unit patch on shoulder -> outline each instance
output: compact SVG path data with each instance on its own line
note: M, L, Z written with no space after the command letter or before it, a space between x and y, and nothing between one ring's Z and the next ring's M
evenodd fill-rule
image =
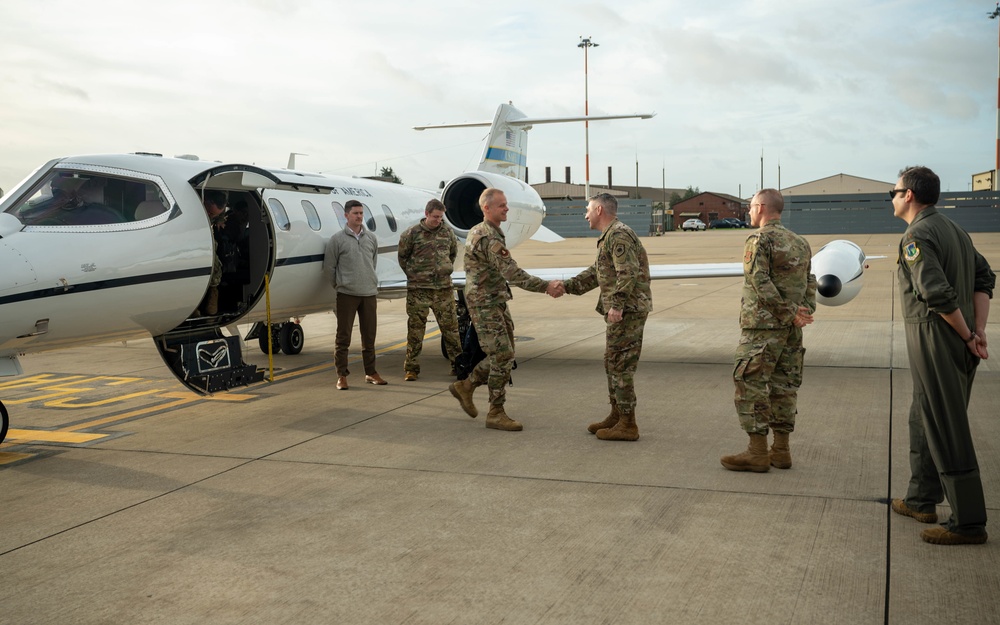
M745 252L743 260L744 264L748 264L752 262L756 254L758 245L758 241L756 237L747 240L745 247Z
M912 263L918 260L920 256L920 250L918 247L916 241L905 244L903 249L904 259L908 262Z
M620 257L625 255L626 249L625 245L623 243L619 243L615 245L613 252L616 257Z

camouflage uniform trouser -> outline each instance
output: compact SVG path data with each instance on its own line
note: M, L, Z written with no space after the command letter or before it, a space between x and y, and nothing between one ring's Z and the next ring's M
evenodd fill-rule
M641 352L644 326L649 313L643 312L625 312L621 321L617 323L607 322L606 333L606 349L604 361L608 384L609 398L624 413L634 413L636 401L634 386L634 378Z
M480 345L486 356L476 367L469 377L474 385L488 384L489 392L489 402L491 406L503 406L508 382L514 359L514 325L506 303L490 307L469 307L472 322L477 332Z
M433 312L443 336L448 357L452 365L462 350L458 334L458 324L452 288L430 289L412 288L408 289L406 298L407 326L407 350L403 371L420 373L420 366L418 360L422 350L429 310Z
M794 327L775 329L743 329L740 342L735 355L734 381L735 385L735 403L741 426L748 434L768 434L768 428L783 432L793 432L797 410L797 390L801 386L804 350L802 343L802 329Z

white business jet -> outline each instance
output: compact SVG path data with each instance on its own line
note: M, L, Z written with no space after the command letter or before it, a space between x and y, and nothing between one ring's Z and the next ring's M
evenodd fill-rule
M288 319L334 308L336 295L323 276L322 263L326 240L345 226L343 206L351 198L364 203L366 226L380 238L378 271L380 298L405 296L406 281L395 259L399 234L422 218L427 200L438 196L447 205L446 222L461 240L483 218L477 200L485 188L503 189L511 207L503 227L510 248L531 237L558 238L541 226L545 204L525 180L527 131L534 124L653 116L648 114L531 119L509 104L501 104L492 122L418 127L492 126L479 167L454 178L438 192L367 179L311 174L289 169L267 169L240 163L221 164L188 157L168 158L152 153L66 157L46 162L0 200L0 377L22 374L18 355L151 335L165 363L186 387L202 395L260 382L265 371L244 361L239 338L223 331L237 323L256 322L247 339L257 338L265 352L269 341L264 319ZM825 246L814 259L814 269L831 287L821 290L821 301L835 305L847 302L859 291L865 255L852 242L838 241ZM239 224L229 239L217 314L206 315L203 305L218 248L203 202L205 193L217 190L226 192L231 214L226 225ZM652 267L653 278L742 276L740 263ZM298 322L284 321L269 328L278 348L292 355L301 351L305 338ZM577 268L556 268L531 272L548 279L575 275ZM9 415L0 401L0 442L6 434ZM455 272L456 287L463 286L464 274Z

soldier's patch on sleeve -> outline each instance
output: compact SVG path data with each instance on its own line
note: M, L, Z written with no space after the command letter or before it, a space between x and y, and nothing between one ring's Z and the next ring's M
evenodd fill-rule
M910 263L917 261L920 256L920 250L915 241L904 244L903 252L905 260Z
M744 264L751 264L757 252L758 245L758 241L757 237L751 237L746 241L744 258L743 260Z
M622 243L617 243L614 248L613 252L616 257L620 257L625 255L626 251L626 246Z

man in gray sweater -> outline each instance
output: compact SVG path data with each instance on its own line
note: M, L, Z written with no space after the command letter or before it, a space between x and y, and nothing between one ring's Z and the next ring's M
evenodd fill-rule
M388 384L375 370L375 345L377 326L376 298L378 286L376 268L378 253L378 238L364 227L364 207L360 201L350 200L345 204L346 227L331 237L325 249L324 272L337 293L336 304L337 328L335 342L335 363L338 373L337 390L348 390L348 351L350 346L355 316L358 315L362 344L362 356L366 383L378 385Z

